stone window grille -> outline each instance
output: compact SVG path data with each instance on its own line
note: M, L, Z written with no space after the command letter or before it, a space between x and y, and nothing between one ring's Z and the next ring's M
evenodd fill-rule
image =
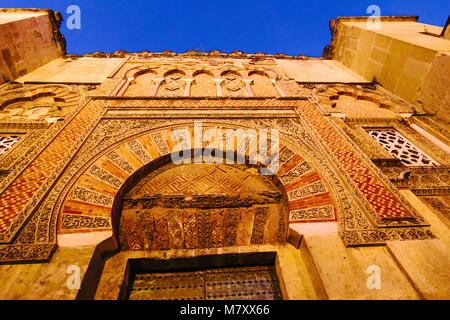
M7 152L12 146L20 140L20 135L16 135L12 134L14 135L0 135L0 156Z
M399 159L405 166L438 166L439 164L412 143L402 135L394 129L369 129L366 131L392 155Z

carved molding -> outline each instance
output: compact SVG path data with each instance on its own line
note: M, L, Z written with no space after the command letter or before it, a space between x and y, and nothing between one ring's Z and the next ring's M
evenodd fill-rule
M312 125L299 112L298 118L286 119L268 118L250 119L208 119L205 124L235 128L278 128L283 142L288 148L305 156L309 162L319 169L335 199L339 229L347 245L383 244L386 240L403 239L429 239L435 237L428 228L423 226L425 222L403 198L392 184L364 154L358 154L366 165L379 176L383 183L411 213L415 219L408 221L385 221L380 220L361 192L355 185L333 155L325 146ZM116 119L101 119L110 102L103 101L104 108L97 112L78 140L27 206L15 225L19 228L24 221L28 221L17 236L14 244L0 247L1 252L9 252L12 247L23 250L23 254L17 253L16 261L21 254L22 261L29 261L30 254L27 248L36 244L55 244L58 219L62 203L74 183L100 156L110 153L117 145L128 142L144 134L151 133L157 136L159 132L169 129L192 126L194 120L168 119L126 119L125 117ZM330 122L334 129L359 153L359 150L340 128ZM46 134L46 144L63 128L52 127L53 134ZM51 255L51 250L46 247L41 256ZM283 158L290 159L285 154ZM198 103L193 99L192 104Z

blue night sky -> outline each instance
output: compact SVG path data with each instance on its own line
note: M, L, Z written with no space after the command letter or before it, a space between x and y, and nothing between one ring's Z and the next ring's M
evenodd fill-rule
M139 52L145 50L156 52L170 50L179 53L192 49L205 52L213 50L228 52L238 50L248 53L262 52L269 54L281 53L295 55L321 56L323 48L331 41L328 21L338 16L367 16L366 10L368 6L374 4L380 7L382 15L419 15L419 22L443 26L450 11L450 0L430 0L424 1L400 0L353 0L311 1L291 0L274 1L264 0L245 1L229 0L225 1L173 0L136 0L132 1L92 0L0 0L0 7L33 8L48 8L61 12L65 20L61 30L67 39L67 53L81 54L102 51L107 53L122 50L130 52ZM67 30L67 7L73 4L81 8L81 30Z

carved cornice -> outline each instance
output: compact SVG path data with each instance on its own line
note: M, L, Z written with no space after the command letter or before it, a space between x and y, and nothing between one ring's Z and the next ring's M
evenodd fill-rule
M159 194L142 196L135 199L124 199L124 209L132 208L149 209L156 206L160 206L170 208L198 208L202 209L211 208L234 207L249 207L253 205L270 204L275 204L281 201L282 194L279 192L263 192L256 195L249 193L244 193L232 195L214 194L206 196L202 195L194 195L188 199L183 195L163 195Z
M149 132L162 132L168 128L172 129L192 125L193 120L169 119L102 119L108 107L117 107L124 103L128 105L136 100L130 98L128 103L116 97L106 101L93 100L86 108L97 107L83 133L65 156L33 198L32 205L25 207L19 223L26 222L13 239L14 243L7 243L0 247L0 259L6 263L33 261L42 261L50 258L56 238L58 216L65 198L72 186L88 167L101 156L113 150L120 144ZM375 212L368 204L363 195L352 182L342 167L332 156L331 152L321 143L311 123L304 119L300 108L296 119L224 119L208 120L208 124L227 127L258 128L280 128L280 137L289 149L300 152L315 161L336 200L339 229L347 245L379 245L391 240L431 239L435 237L420 216L415 214L415 210L405 205L416 221L383 221L376 219ZM223 103L219 98L216 103L233 106L237 104L286 107L291 105L296 99L268 99L264 102L257 101L227 98ZM361 155L363 162L374 172L379 173L383 184L404 204L399 194L392 185L371 162L369 158ZM156 104L165 104L184 105L188 108L203 103L194 99L180 99L181 101L166 99L159 99ZM152 106L149 100L142 99L142 105ZM343 131L335 127L338 133L345 137ZM39 247L35 246L41 243L49 246ZM206 105L212 101L203 101ZM33 253L34 248L40 252ZM69 122L69 117L63 122Z
M92 57L99 58L124 58L131 57L147 59L150 58L212 58L245 59L249 59L255 62L263 60L272 59L301 60L322 60L322 58L314 57L310 57L303 55L291 56L280 53L276 54L267 54L260 52L252 54L250 53L246 53L236 50L229 53L225 53L218 50L207 52L201 52L194 50L189 50L184 53L176 53L169 50L161 52L154 52L144 51L136 53L128 52L124 50L120 50L112 53L95 52L81 55L69 54L66 55L67 58Z
M380 168L383 173L397 188L408 189L419 196L444 195L450 195L450 189L449 185L450 179L450 167L446 166L434 167L404 167L401 166L397 167L384 167Z

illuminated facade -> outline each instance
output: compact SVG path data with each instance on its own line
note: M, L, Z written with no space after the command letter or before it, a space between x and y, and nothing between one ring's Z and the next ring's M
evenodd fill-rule
M324 58L277 55L188 51L184 53L96 53L80 56L65 54L65 42L59 31L60 16L48 10L4 9L0 11L1 34L0 77L0 259L1 299L265 299L446 299L450 296L449 231L450 222L449 173L449 92L450 42L442 28L427 25L428 35L414 16L381 17L381 29L369 29L363 17L338 18L330 23L334 39L324 52ZM172 156L180 151L191 153L184 163L174 163ZM256 133L257 156L254 161L251 136L240 133ZM381 272L380 286L371 279ZM196 162L195 155L201 154L204 161ZM269 168L267 158L276 159ZM77 290L77 274L82 288Z

